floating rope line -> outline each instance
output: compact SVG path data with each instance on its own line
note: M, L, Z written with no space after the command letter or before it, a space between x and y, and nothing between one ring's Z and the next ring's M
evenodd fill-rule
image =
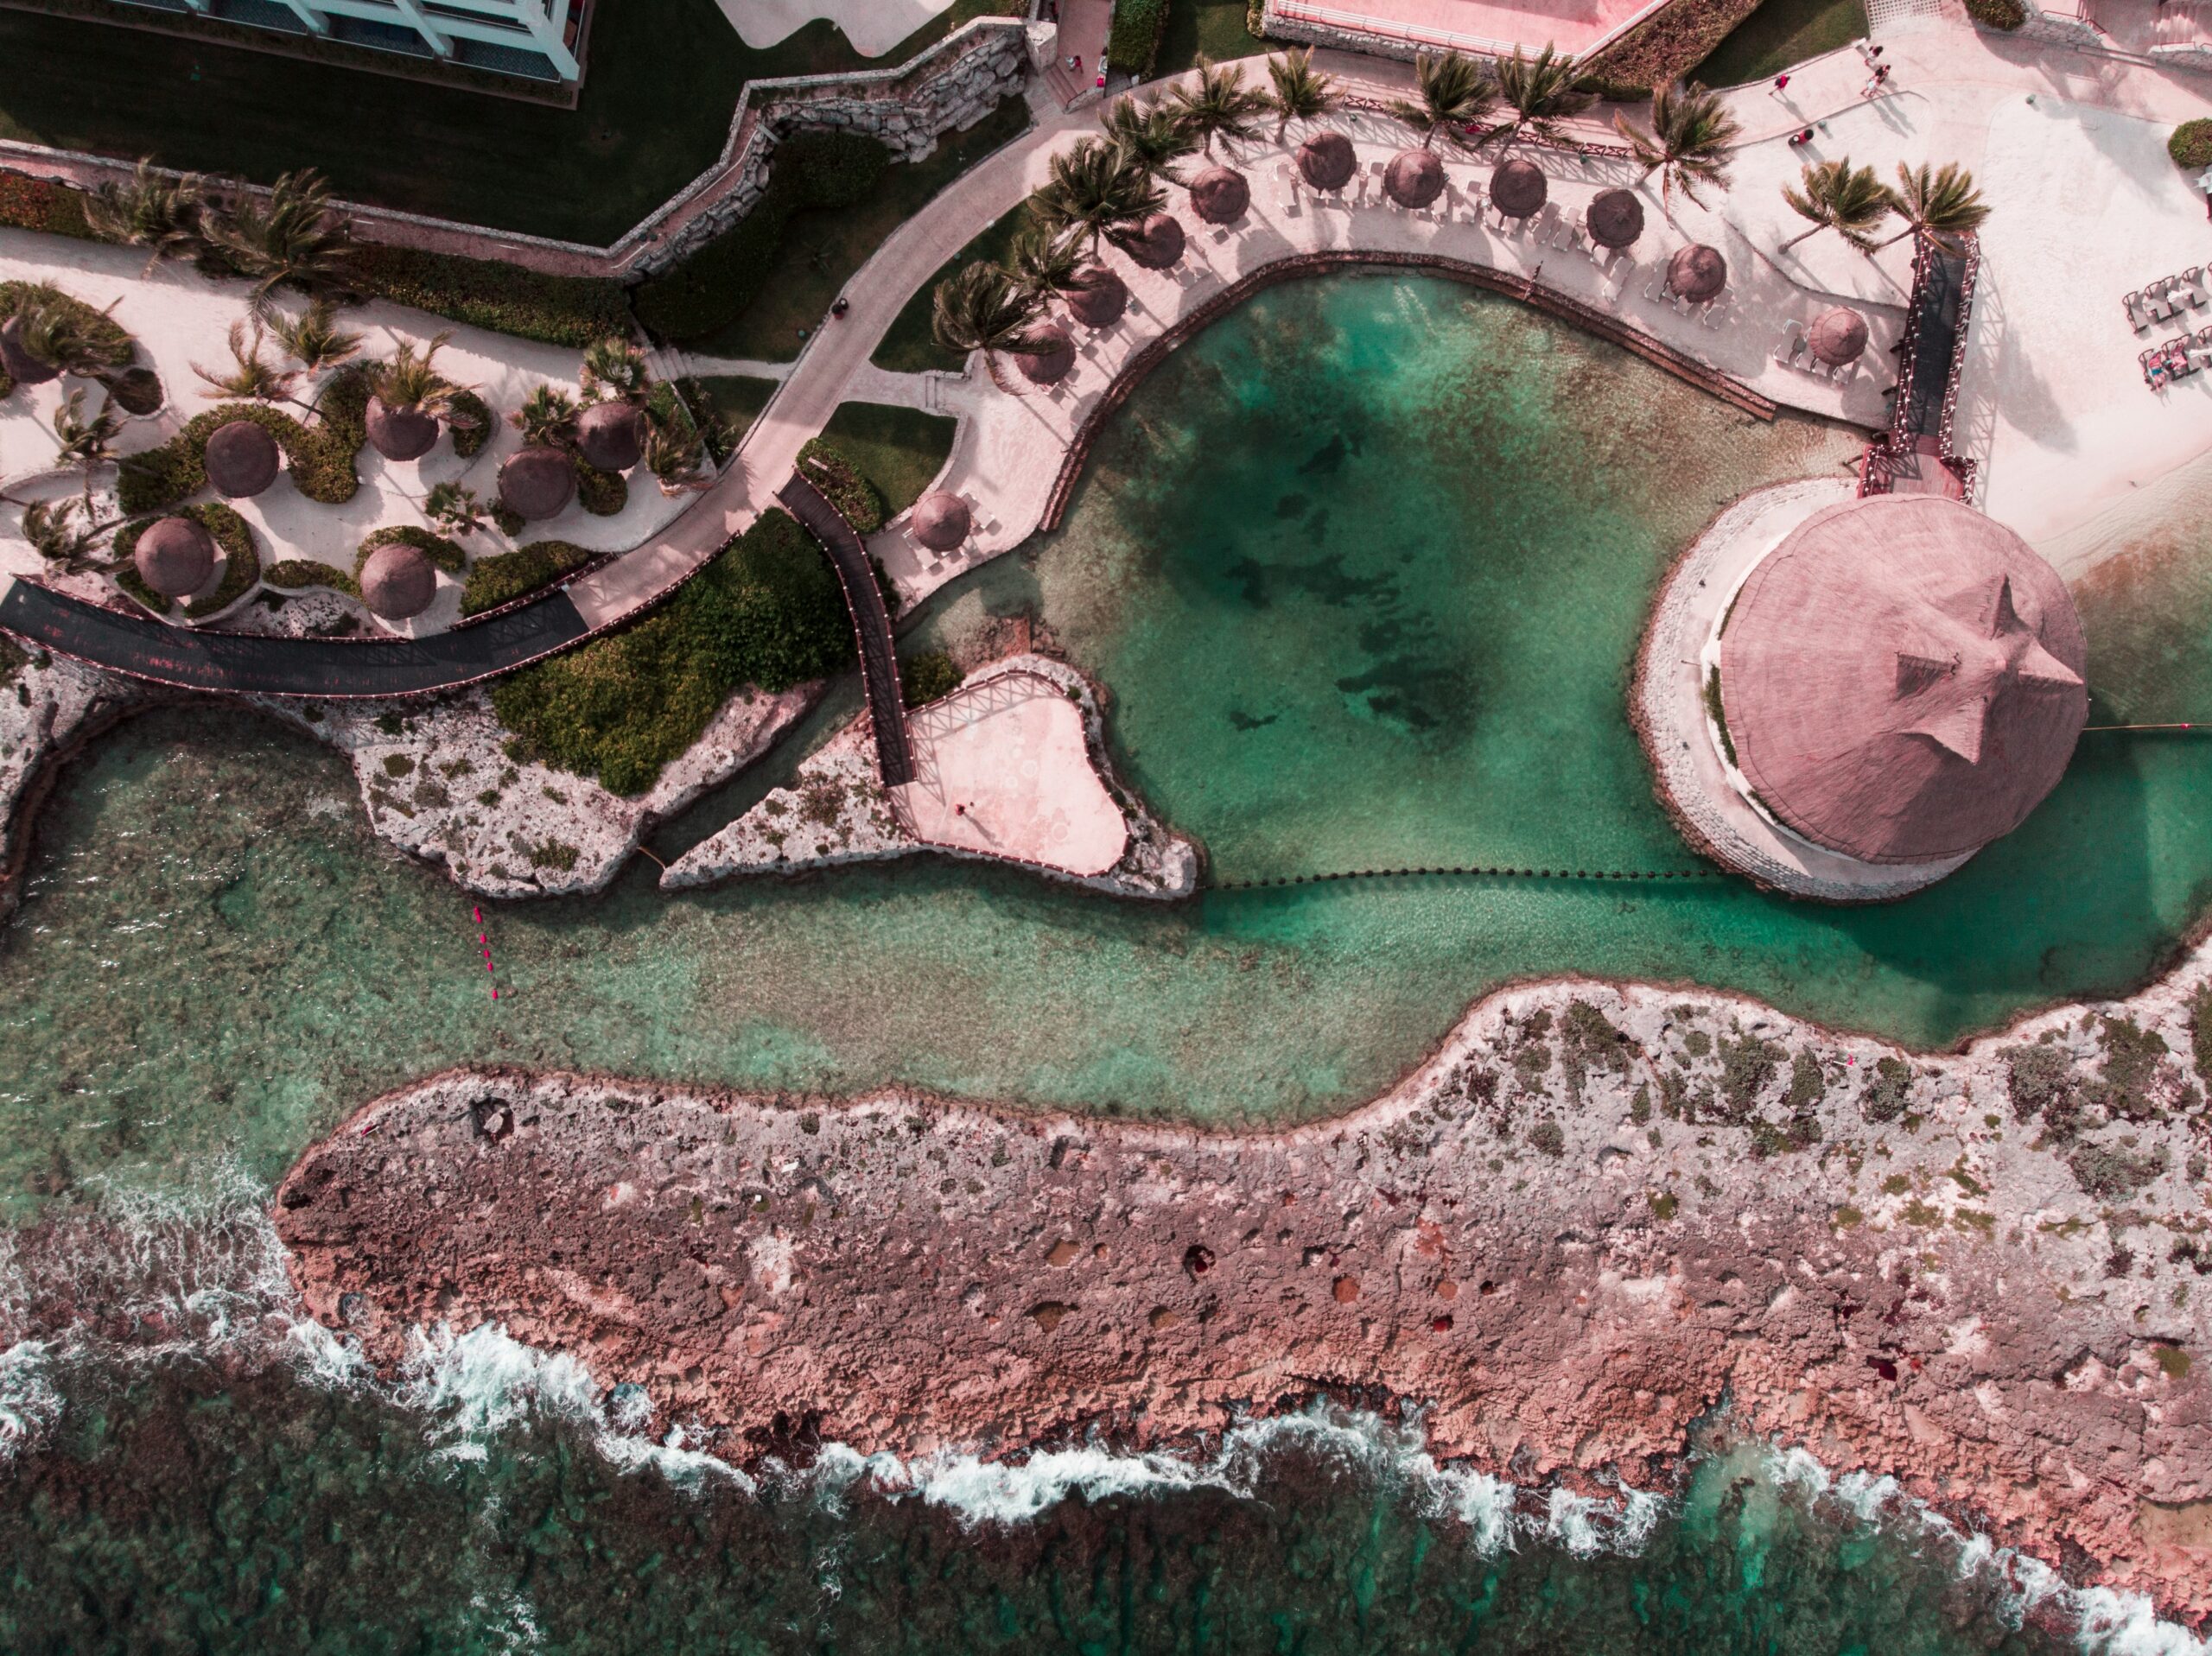
M2128 724L2083 727L2083 733L2103 732L2190 731L2199 727L2196 724L2190 722L2171 723Z
M1700 880L1723 878L1722 871L1712 868L1654 871L1618 871L1490 866L1441 866L1434 867L1368 869L1210 882L1210 890L1245 891L1351 880L1449 877L1544 880L1619 881Z

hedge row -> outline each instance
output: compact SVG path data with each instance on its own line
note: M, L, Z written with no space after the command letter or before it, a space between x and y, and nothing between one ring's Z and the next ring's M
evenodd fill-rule
M119 498L124 510L132 514L156 511L188 498L207 485L204 458L207 440L220 427L238 419L250 421L267 428L284 454L294 485L307 498L326 504L344 504L359 487L353 460L365 439L363 415L370 391L366 370L349 366L333 377L323 394L313 428L265 403L226 403L192 418L168 443L123 458L119 464Z
M578 504L588 514L609 517L620 513L626 504L627 488L626 480L620 473L599 471L578 458L575 464Z
M849 133L802 132L785 140L775 152L766 190L751 213L736 225L667 271L648 279L636 292L637 318L653 333L680 343L698 340L730 324L751 304L774 267L791 216L804 209L854 206L869 197L892 159L888 150L875 141Z
M886 517L885 501L875 486L845 454L818 436L803 446L798 455L798 469L859 535L867 536L880 529Z
M519 752L589 777L618 795L641 793L697 739L730 695L749 683L772 694L841 669L853 659L853 635L833 569L811 541L787 514L771 509L655 612L582 647L527 667L495 683L490 695L500 720L520 738Z
M1633 28L1596 57L1581 65L1581 87L1616 99L1649 97L1652 89L1682 79L1713 53L1713 49L1758 8L1761 0L1677 0Z
M2021 0L1966 0L1966 9L1971 19L1978 24L2002 32L2016 30L2026 22L2027 11Z
M550 275L502 263L380 244L362 244L355 254L354 285L392 301L467 324L546 343L581 350L603 336L629 337L632 329L621 285L612 279Z
M269 567L262 574L265 586L289 591L298 591L317 587L327 587L359 600L361 591L353 576L331 566L312 560L284 560Z
M139 537L163 516L180 516L196 522L207 530L224 555L221 578L213 591L185 603L187 618L196 619L219 613L245 596L261 578L262 568L251 527L236 511L218 502L187 506L178 512L143 517L121 525L113 538L112 551L122 564L114 575L118 585L137 601L155 613L167 615L173 601L143 584L130 561Z
M85 217L82 194L70 186L0 170L0 225L88 239L93 238Z
M1140 80L1148 78L1165 30L1168 10L1167 0L1116 0L1106 54L1106 63L1112 70L1128 73Z
M454 542L414 525L386 525L372 531L359 545L352 574L357 584L369 556L378 548L391 543L407 544L423 551L436 568L458 579L464 575L467 567L466 555Z
M460 614L464 618L480 614L542 588L587 563L595 554L566 542L549 540L534 542L518 549L480 559L468 571L461 602Z

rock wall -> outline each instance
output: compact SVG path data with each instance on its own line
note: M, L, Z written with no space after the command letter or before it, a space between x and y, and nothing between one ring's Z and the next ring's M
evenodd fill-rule
M88 740L125 716L164 698L151 688L25 645L10 635L0 632L0 920L12 911L18 897L18 882L40 806L60 765Z
M893 1090L850 1101L747 1096L497 1071L454 1072L372 1104L302 1160L280 1189L274 1218L312 1312L393 1362L423 1324L499 1322L523 1340L581 1356L604 1385L639 1385L670 1421L715 1429L717 1452L742 1462L817 1437L908 1455L953 1445L1000 1454L1094 1432L1130 1447L1173 1442L1324 1391L1422 1400L1433 1450L1529 1482L1664 1484L1698 1417L1725 1400L1751 1430L1807 1446L1828 1464L1895 1474L1911 1493L2088 1583L2146 1590L2171 1615L2212 1615L2212 1187L2197 1020L2212 1005L2202 962L2126 1004L2052 1013L1954 1056L1925 1059L1796 1023L1749 1001L1680 991L1563 982L1500 993L1474 1010L1436 1056L1388 1097L1347 1117L1287 1133L1238 1135L958 1107Z

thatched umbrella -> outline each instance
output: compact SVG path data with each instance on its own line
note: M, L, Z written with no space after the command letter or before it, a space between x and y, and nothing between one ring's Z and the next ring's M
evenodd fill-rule
M1107 328L1120 320L1126 310L1129 298L1128 288L1118 274L1104 265L1092 264L1077 271L1065 296L1069 311L1077 320L1094 329Z
M574 460L566 450L543 446L524 447L503 463L497 478L499 501L522 517L531 520L550 518L566 509L575 496L576 483Z
M1865 862L1924 863L1967 854L2018 827L2063 774L2087 715L2085 632L2064 581L2018 534L1961 503L1934 495L1877 495L1826 507L1807 518L1752 568L1727 612L1719 644L1726 728L1744 775L1762 805L1807 839Z
M1814 357L1831 367L1842 367L1858 359L1868 344L1868 324L1863 316L1847 307L1834 307L1816 318L1808 333L1808 343Z
M969 504L960 496L944 490L932 490L924 494L912 507L908 522L908 531L918 542L932 551L949 552L957 549L967 539L972 523Z
M34 385L47 383L59 377L60 369L30 353L22 345L23 318L18 314L0 325L0 371L18 385Z
M1669 261L1666 283L1668 290L1688 302L1700 302L1716 296L1725 286L1727 274L1725 258L1717 250L1707 244L1693 244L1678 250Z
M1383 177L1383 191L1389 198L1401 206L1413 211L1429 207L1442 194L1446 183L1444 164L1432 150L1415 147L1398 153L1388 164Z
M217 492L229 498L250 498L262 492L274 481L281 467L281 452L273 436L264 427L252 421L239 418L226 423L210 435L204 448L204 463L207 479Z
M1632 191L1614 187L1602 192L1593 198L1586 212L1586 227L1593 242L1608 249L1619 250L1631 245L1640 236L1645 222L1643 203Z
M388 406L379 396L371 396L364 416L367 443L386 460L399 463L418 460L435 444L440 428L436 417L418 406Z
M1071 333L1058 322L1046 321L1030 330L1015 351L1016 361L1023 376L1037 385L1051 385L1064 378L1072 369L1077 355Z
M1520 156L1503 160L1494 170L1490 187L1491 200L1501 213L1511 218L1526 219L1541 209L1548 198L1548 186L1546 175L1537 165Z
M1308 137L1300 145L1295 156L1298 169L1307 185L1317 191L1339 190L1351 181L1357 165L1352 143L1341 132L1326 129Z
M643 410L626 402L608 401L588 405L577 417L575 428L579 450L585 462L601 472L622 473L637 465L644 454L645 419Z
M1194 213L1205 223L1222 225L1231 225L1244 216L1250 200L1249 183L1240 171L1224 166L1213 166L1204 170L1191 181L1187 192Z
M1186 248L1186 236L1181 223L1170 213L1160 212L1148 215L1141 223L1135 234L1122 244L1123 251L1132 261L1147 269L1168 270L1181 259Z
M209 530L193 519L173 516L162 518L146 529L138 537L131 556L139 577L153 592L171 599L186 598L207 587L215 567L219 549Z
M393 541L375 548L365 562L359 580L364 603L373 614L388 620L404 620L419 614L429 606L435 591L435 571L425 552L415 545Z

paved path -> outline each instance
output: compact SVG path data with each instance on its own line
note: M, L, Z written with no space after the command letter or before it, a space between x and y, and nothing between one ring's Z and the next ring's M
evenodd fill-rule
M779 492L777 498L824 549L836 569L854 628L870 712L880 777L887 789L913 781L915 773L906 729L893 631L887 606L864 545L850 525L804 477L795 473Z

